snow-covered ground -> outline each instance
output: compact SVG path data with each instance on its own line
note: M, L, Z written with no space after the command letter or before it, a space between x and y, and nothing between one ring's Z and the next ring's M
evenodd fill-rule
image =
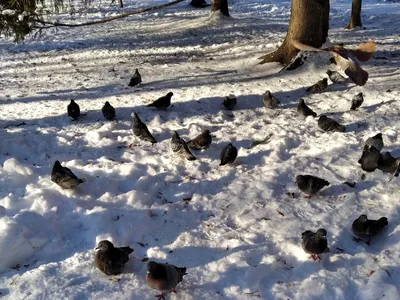
M188 274L169 299L400 299L400 230L399 179L378 171L365 174L357 163L365 138L382 131L386 150L400 157L400 35L400 3L369 0L363 2L363 30L347 31L343 29L349 18L351 1L331 1L330 41L352 47L369 39L377 41L377 53L364 66L371 76L365 87L332 85L323 94L307 95L304 89L324 77L328 66L311 60L296 71L278 73L281 67L277 64L257 65L257 58L278 46L285 36L290 12L290 1L236 0L230 3L232 20L209 18L209 10L193 9L185 2L169 8L96 26L68 29L49 30L18 45L4 40L0 42L0 295L7 299L152 299L156 293L145 282L145 258L187 267ZM129 246L135 249L119 281L113 281L94 267L95 246L101 239L108 239L118 246ZM192 162L180 160L170 152L170 138L174 129L186 140L193 137L208 128L214 137L211 149L195 153L198 159ZM371 218L387 217L390 225L369 246L352 241L351 223L363 212ZM301 248L301 232L326 228L330 250L320 262L311 261ZM347 133L323 133L317 126L317 119L296 117L296 103L301 96L318 114L326 113L347 126ZM120 10L115 3L112 10L94 8L87 14L59 17L63 22L82 22L165 2L161 0L134 0ZM49 179L54 160L59 160L86 181L75 190L63 190ZM310 200L303 197L293 182L297 174L311 174L327 179L332 184ZM159 142L152 146L133 137L130 127L131 112L137 112ZM240 150L234 166L219 167L219 152L230 141ZM173 106L166 111L159 112L145 105L172 90ZM268 110L262 106L262 94L268 89L282 101L282 109ZM66 116L66 105L74 98L86 115L75 123ZM100 110L106 100L116 107L117 122L105 121ZM221 109L222 98L232 93L239 97L237 108L232 112ZM349 112L351 98L359 92L365 93L365 102L359 111ZM136 89L126 86L135 68L139 68L144 83ZM252 142L269 137L269 142L252 147ZM357 181L356 189L341 183L347 180Z

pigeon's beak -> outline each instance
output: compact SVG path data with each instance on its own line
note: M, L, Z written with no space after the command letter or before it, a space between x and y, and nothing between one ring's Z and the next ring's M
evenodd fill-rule
M100 248L98 247L97 247L93 250L98 250Z

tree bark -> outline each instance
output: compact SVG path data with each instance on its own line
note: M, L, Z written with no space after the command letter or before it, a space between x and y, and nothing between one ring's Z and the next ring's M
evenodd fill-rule
M230 16L229 13L228 4L228 0L212 0L212 12L217 11L219 11L224 15L228 17Z
M292 0L291 9L291 14L288 32L284 41L280 47L275 51L259 58L263 60L259 63L278 62L285 65L289 64L299 51L291 44L293 40L318 48L322 46L325 42L328 35L329 25L329 0Z
M351 18L349 24L344 28L348 29L352 29L358 27L362 27L361 16L362 0L352 0L352 5Z

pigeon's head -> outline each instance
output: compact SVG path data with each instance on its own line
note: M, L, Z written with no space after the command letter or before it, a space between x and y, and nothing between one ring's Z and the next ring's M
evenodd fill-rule
M328 79L326 78L324 78L323 81L324 84L327 84L328 83Z
M265 90L267 91L263 94L270 96L271 96L271 92L269 90Z
M54 168L58 168L62 166L61 165L60 161L56 160L54 164Z
M327 70L326 74L329 76L334 72L330 70Z
M110 106L110 104L107 100L105 103L105 106Z
M297 175L295 179L295 183L296 183L300 182L303 178L303 176L301 175Z
M155 277L163 276L162 275L164 272L165 274L165 271L162 265L158 263L153 261L149 261L147 265L147 273L150 274L155 275Z
M359 98L363 97L363 93L361 92L357 94L357 97L361 97Z
M134 113L132 114L133 120L135 123L139 123L140 121L140 119L137 113L136 112L132 112Z
M210 135L210 130L207 129L202 132L205 134Z
M114 248L114 246L110 241L106 240L101 240L103 241L100 241L95 249L96 250L101 250L105 251L110 250Z
M327 120L327 116L323 115L321 116L320 116L319 120L323 121L326 120Z
M135 70L136 75L137 74L139 73L137 67Z
M180 137L177 131L173 131L173 135L172 138L175 139L179 139Z
M321 228L322 229L319 229L316 233L317 235L325 237L327 234L326 230Z
M229 99L235 99L236 97L234 94L230 94L226 97Z
M168 97L172 97L173 96L173 92L169 92L167 95Z
M299 99L299 104L302 105L306 104L305 103L304 99L302 98Z
M377 138L383 139L382 138L382 133L379 133L374 136Z
M70 101L71 104L76 102L73 100L75 99L71 99L71 103Z
M357 219L360 221L364 222L368 220L367 215L363 214L364 215L359 215L361 216Z

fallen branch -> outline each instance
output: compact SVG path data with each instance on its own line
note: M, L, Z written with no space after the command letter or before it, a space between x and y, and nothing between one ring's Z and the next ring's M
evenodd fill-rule
M160 9L174 5L184 1L186 0L177 0L172 2L164 4L146 8L142 9L132 12L125 13L112 17L100 20L83 23L77 24L70 24L55 22L48 22L40 20L36 20L37 22L49 26L44 26L41 28L62 27L78 27L92 25L101 24L115 20L127 17L133 15L139 14L155 10Z

